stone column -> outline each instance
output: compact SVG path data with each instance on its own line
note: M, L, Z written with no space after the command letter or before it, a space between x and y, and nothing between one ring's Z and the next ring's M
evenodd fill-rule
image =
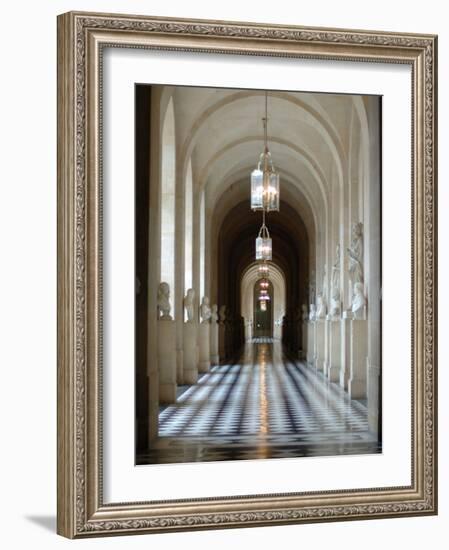
M323 371L325 376L327 377L329 376L330 360L330 350L329 346L330 340L330 334L331 320L328 314L325 321L325 327L324 360L324 364Z
M198 339L199 349L199 365L198 369L200 373L208 372L210 367L210 325L208 321L202 321L199 325Z
M213 365L219 365L219 326L217 322L212 319L210 325L210 363Z
M301 359L306 359L307 357L308 341L308 327L309 323L307 321L303 321L302 324L302 334L301 351L302 351L301 355Z
M307 362L310 366L315 367L316 357L316 321L308 321L307 334L308 334L307 353Z
M348 393L352 399L365 399L367 395L367 378L366 374L367 370L367 321L354 319L351 320L350 339L351 348L350 375L348 386Z
M326 323L325 319L316 319L316 362L315 366L318 371L324 371L325 353L325 323Z
M252 337L252 322L249 320L245 320L245 341L247 342L251 341Z
M197 345L198 323L192 320L184 323L184 329L183 340L184 344L183 359L183 382L186 384L196 384L198 377L198 360Z
M181 384L184 378L183 371L183 364L184 360L183 355L183 351L182 349L178 349L176 350L177 368L177 382Z
M233 320L229 319L226 319L225 326L226 327L225 332L225 354L226 358L230 358L232 354L233 350L234 336L234 326Z
M175 403L177 386L176 381L177 372L176 349L176 330L175 321L162 318L158 320L158 359L159 381L159 397L160 403Z
M301 358L303 353L303 335L302 337L303 331L303 324L301 319L298 319L296 323L297 344L297 348L296 352L298 358Z
M380 372L380 368L372 364L368 357L367 364L367 398L368 418L369 428L374 434L378 434L379 426L379 392Z
M341 338L341 346L340 355L341 359L340 377L339 381L341 387L347 390L350 373L351 349L351 319L347 317L347 312L343 312L343 317L340 322Z
M341 319L336 320L330 320L328 331L329 336L328 347L328 361L327 376L331 382L340 382L340 376L342 364L341 355L342 327Z
M226 322L224 321L220 321L218 325L219 337L219 355L220 361L224 361L226 358Z

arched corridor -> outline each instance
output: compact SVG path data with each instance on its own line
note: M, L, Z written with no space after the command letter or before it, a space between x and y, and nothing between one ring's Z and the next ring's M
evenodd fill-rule
M136 462L140 464L373 453L381 451L381 330L380 101L379 97L254 90L243 90L137 85L136 90L136 305L135 309L136 391ZM254 187L259 173L263 192Z

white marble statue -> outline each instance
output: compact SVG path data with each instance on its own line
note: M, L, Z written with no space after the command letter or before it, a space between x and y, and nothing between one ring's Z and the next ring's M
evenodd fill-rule
M308 305L304 304L302 306L302 321L307 321L308 319L308 311L307 306Z
M351 309L352 315L354 319L364 319L365 317L366 299L364 293L364 288L362 283L358 282L354 286L354 290Z
M170 289L169 284L165 282L161 282L158 287L157 302L157 306L159 318L165 320L171 320L172 318L170 315L171 306L170 303Z
M212 323L216 323L218 320L218 308L217 304L213 304L211 308L211 316L210 318Z
M324 299L326 300L327 296L327 264L324 265L323 273L322 288L321 293Z
M313 269L311 272L309 287L309 302L312 303L310 304L315 303L315 272Z
M353 285L357 283L363 283L363 224L360 222L352 224L352 238L350 247L347 249L349 257L349 271L351 280Z
M326 300L322 293L318 293L317 298L316 315L316 319L323 319L326 317L327 311L327 307Z
M315 321L316 319L316 305L313 303L310 304L309 317L309 321Z
M341 308L340 285L340 245L338 244L336 248L336 259L333 265L332 270L332 277L331 296L330 305L329 318L338 318L341 314Z
M194 303L195 293L194 289L190 288L191 289L188 289L185 297L184 298L183 304L187 315L187 321L191 322L192 321L194 320Z
M219 309L219 319L220 323L224 323L226 320L226 305L222 305Z
M205 296L204 296L201 303L200 310L200 314L202 319L202 323L207 323L210 321L211 315L211 310L209 304L209 298Z

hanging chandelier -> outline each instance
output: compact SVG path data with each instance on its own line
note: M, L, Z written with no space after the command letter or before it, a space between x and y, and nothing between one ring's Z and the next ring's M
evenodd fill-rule
M262 289L266 290L269 286L269 281L264 278L260 280L259 285Z
M269 267L267 263L263 262L259 265L258 270L258 275L259 279L266 279L268 278L270 274L269 271Z
M260 302L261 301L270 301L271 298L270 297L268 294L263 294L261 293L258 298Z
M265 117L263 118L264 136L264 149L259 158L259 161L256 169L251 172L251 210L279 211L279 202L280 180L279 175L275 170L271 155L268 146L267 125L268 121L267 106L267 92L265 92Z
M257 238L256 239L256 260L263 260L267 261L272 260L272 240L269 233L267 226L265 224L265 219L264 219Z

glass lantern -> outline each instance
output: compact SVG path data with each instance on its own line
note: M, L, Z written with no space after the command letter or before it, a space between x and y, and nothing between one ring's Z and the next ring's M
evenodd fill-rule
M269 281L264 278L262 278L259 283L261 288L265 290L266 289L269 287Z
M260 279L267 279L269 276L269 265L264 262L259 266L258 271L258 275Z
M268 93L266 90L265 95L265 115L263 119L264 139L264 148L259 158L257 168L251 172L251 206L252 210L279 211L280 198L280 178L274 167L273 161L268 146Z
M263 171L257 168L251 172L251 210L262 210L264 206L263 203Z
M256 260L263 260L268 261L272 260L272 240L269 235L268 228L263 224L256 239Z
M279 211L280 183L280 179L274 168L270 152L266 146L264 152L261 154L257 168L251 172L251 210Z

